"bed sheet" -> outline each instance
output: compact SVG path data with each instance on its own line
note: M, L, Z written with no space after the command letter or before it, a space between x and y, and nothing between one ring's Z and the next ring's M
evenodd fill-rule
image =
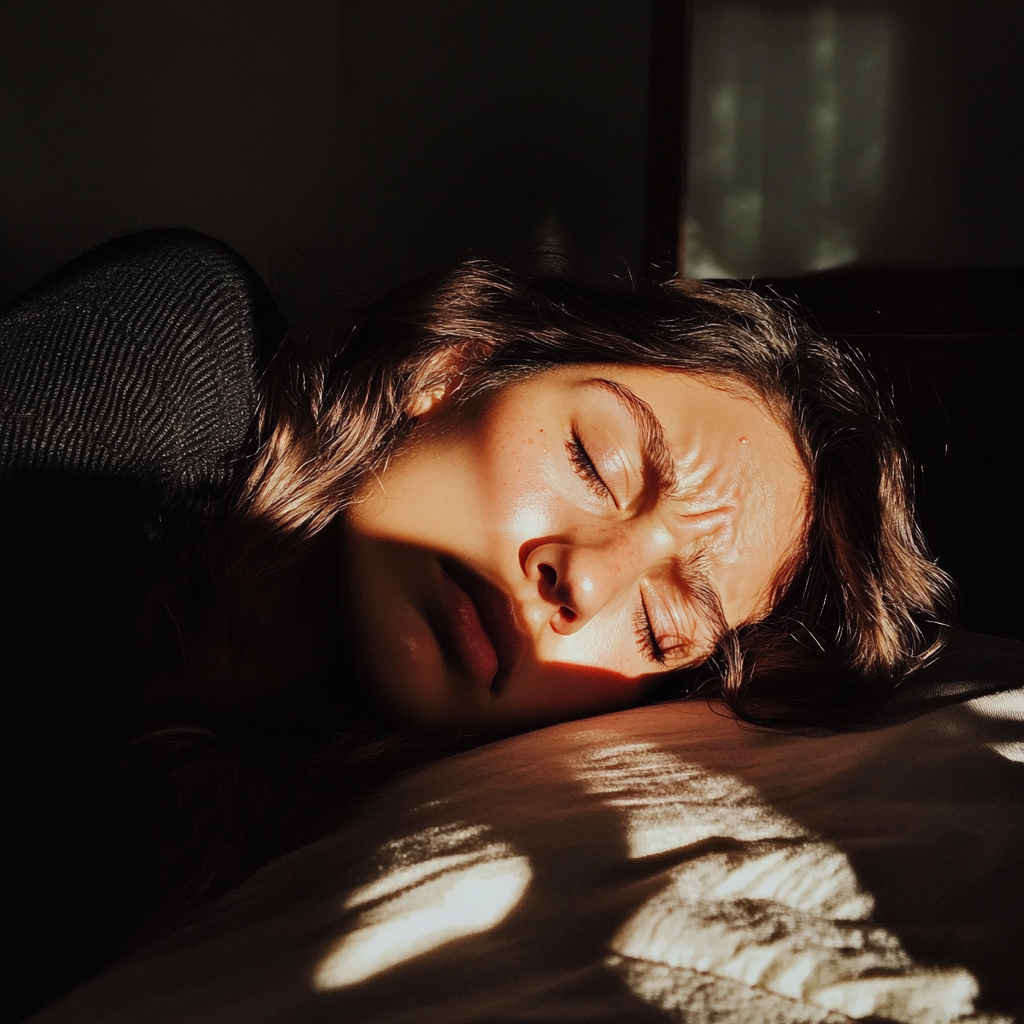
M1011 690L953 704L889 727L846 735L791 737L738 724L713 703L691 702L648 707L537 731L439 762L390 785L368 810L335 834L269 865L188 924L32 1018L40 1024L331 1022L483 1022L672 1021L690 1024L813 1024L869 1019L922 1024L1024 1022L1024 690Z

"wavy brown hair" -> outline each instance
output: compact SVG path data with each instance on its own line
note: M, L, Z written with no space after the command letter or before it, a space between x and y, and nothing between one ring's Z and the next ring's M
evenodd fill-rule
M737 715L753 723L781 726L847 726L866 719L905 677L938 651L950 613L952 584L931 558L914 516L911 478L895 418L860 360L816 334L785 305L771 303L748 289L686 281L609 291L556 278L526 277L488 263L471 262L450 273L402 287L335 328L322 358L303 357L294 346L282 351L268 374L259 422L260 446L224 526L234 579L244 581L292 561L315 535L347 508L361 482L404 441L413 423L407 411L422 390L446 386L461 403L543 369L570 363L608 363L667 368L751 388L791 433L810 479L810 513L802 543L776 582L772 612L762 620L724 631L713 656L701 668L674 673L658 691L661 698L718 691Z

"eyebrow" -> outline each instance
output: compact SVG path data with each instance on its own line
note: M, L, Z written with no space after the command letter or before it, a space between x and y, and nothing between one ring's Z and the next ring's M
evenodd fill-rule
M584 383L609 391L625 409L633 421L639 436L642 457L645 464L653 473L661 496L668 500L679 495L679 484L674 459L666 440L663 426L652 408L623 384L603 378L592 378Z
M684 564L682 574L689 588L691 597L704 615L712 637L713 648L719 646L723 638L730 631L726 621L720 595L707 570L704 552L699 550ZM704 660L711 656L714 650L704 652Z

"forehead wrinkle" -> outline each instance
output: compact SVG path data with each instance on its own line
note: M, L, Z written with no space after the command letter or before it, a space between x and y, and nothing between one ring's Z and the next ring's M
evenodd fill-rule
M677 490L673 497L684 508L678 513L685 517L705 516L715 512L734 513L745 489L742 475L722 464L722 460L707 456L701 457L694 456L685 463L677 463Z
M735 515L750 482L744 472L730 472L714 458L692 452L678 463L668 445L662 424L651 406L621 382L596 377L580 382L586 386L599 387L613 394L630 416L640 436L645 460L655 473L661 497L683 507L679 514L684 518L712 517L714 521L688 551L675 557L678 575L705 618L716 644L730 630L720 590L714 580L718 570L724 567L716 556L715 541L724 530L731 533L737 526ZM761 590L758 610L743 621L753 621L771 611L764 598L788 560L788 554L784 552Z
M735 474L726 473L719 460L692 450L678 460L668 444L661 421L650 405L622 383L602 378L593 378L582 383L602 388L613 394L630 416L639 434L645 461L653 471L659 494L664 500L684 506L678 513L685 517L705 515L711 512L733 512L742 486Z
M645 461L654 472L660 494L669 500L680 493L675 460L666 440L663 426L651 406L636 395L624 384L603 378L591 378L583 383L592 386L596 386L608 391L616 398L630 416L640 436L641 447Z

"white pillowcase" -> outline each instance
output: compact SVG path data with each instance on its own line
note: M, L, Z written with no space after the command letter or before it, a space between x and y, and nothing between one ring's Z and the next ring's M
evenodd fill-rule
M176 933L158 942L33 1018L38 1022L245 1024L264 1022L550 1022L666 1020L702 1024L833 1022L871 1016L911 1024L1006 1021L1024 1005L1024 690L970 700L879 731L809 738L766 732L737 723L714 704L685 703L643 708L537 731L439 762L391 785L369 809L340 832L271 864Z

